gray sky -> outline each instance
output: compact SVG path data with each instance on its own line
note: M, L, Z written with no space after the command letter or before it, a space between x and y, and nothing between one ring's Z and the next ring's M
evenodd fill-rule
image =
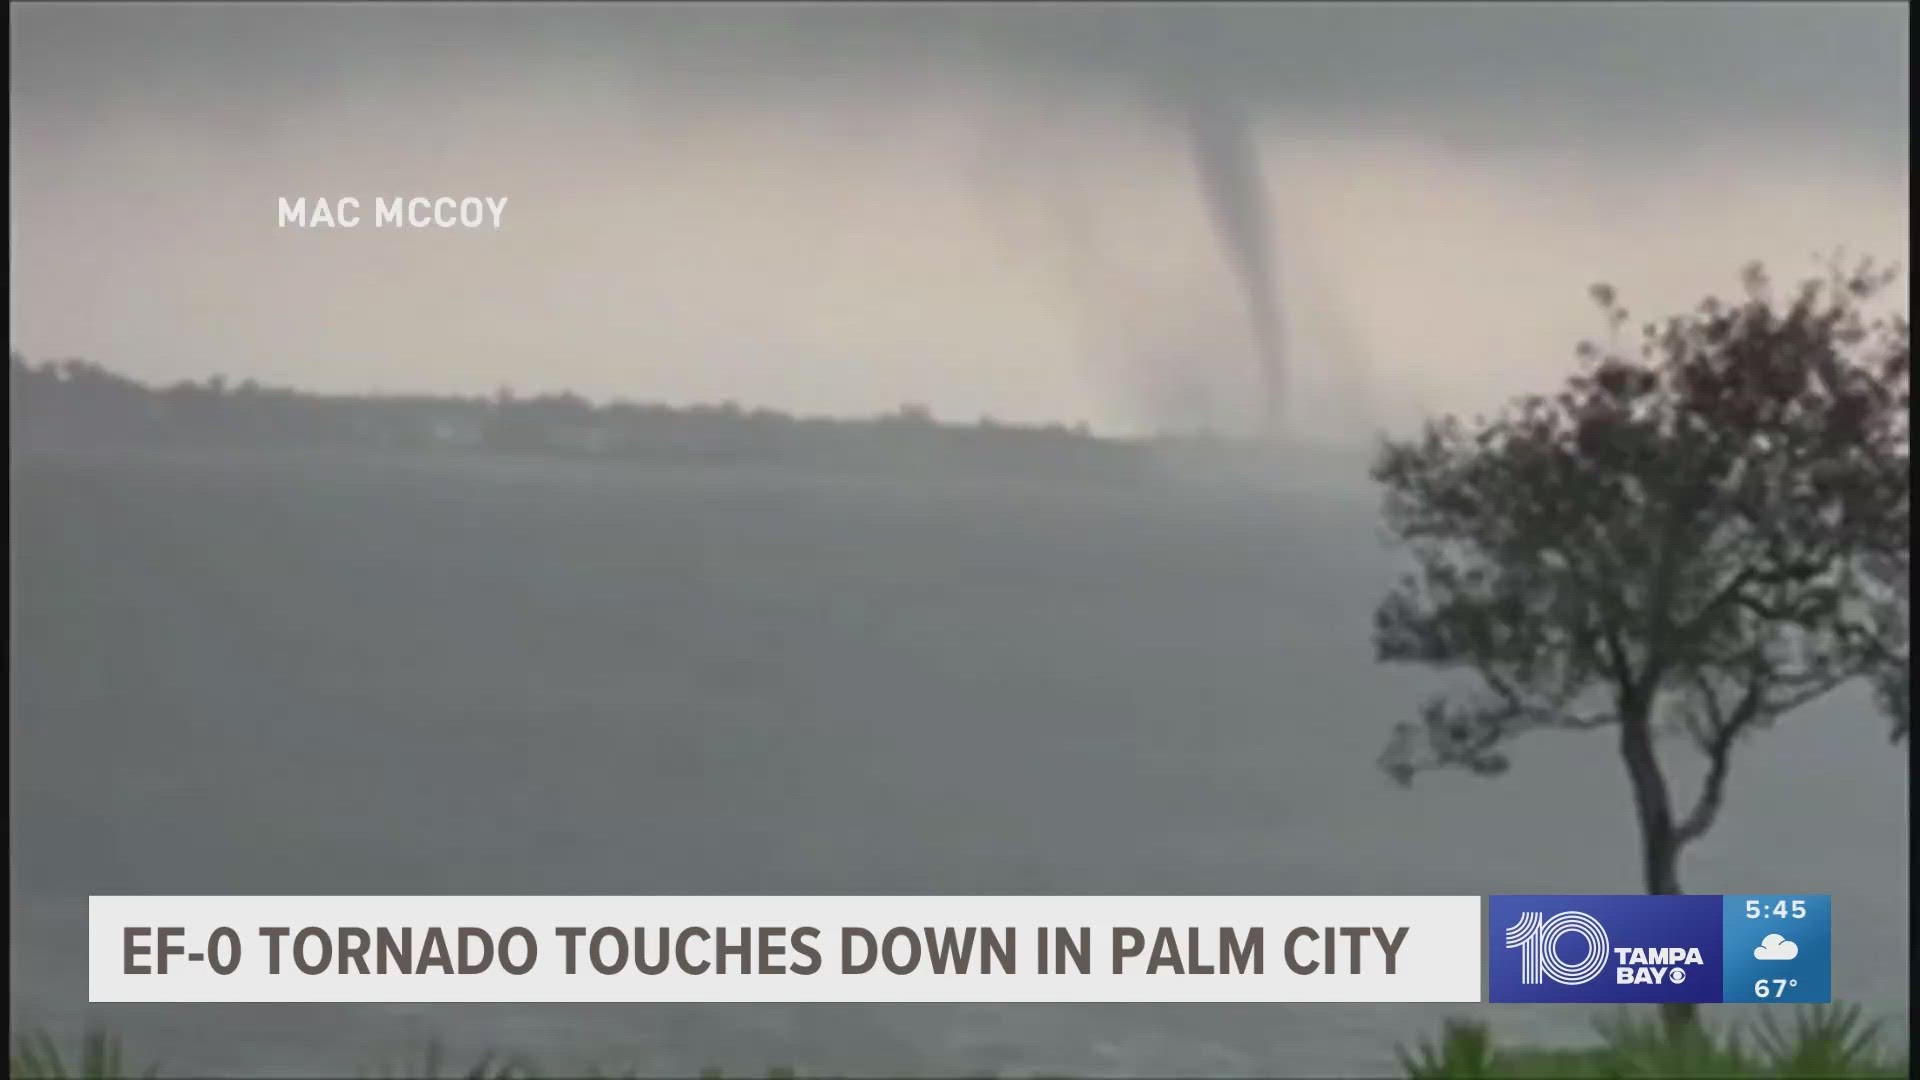
M81 355L148 378L226 374L331 390L549 390L685 402L729 399L814 413L862 414L925 401L944 417L1081 421L1112 431L1244 418L1255 370L1248 312L1178 119L1183 93L1232 102L1256 147L1270 212L1296 427L1343 428L1365 415L1396 426L1422 409L1474 409L1557 378L1578 338L1599 328L1584 288L1605 277L1647 314L1732 288L1740 263L1759 256L1796 275L1831 248L1906 258L1908 14L1905 5L1087 5L978 6L16 5L11 9L12 344L36 358ZM501 232L281 231L274 220L279 195L506 195Z

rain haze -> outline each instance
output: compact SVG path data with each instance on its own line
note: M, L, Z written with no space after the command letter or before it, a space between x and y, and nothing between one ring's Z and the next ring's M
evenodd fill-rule
M1751 260L1798 279L1831 253L1907 258L1909 8L1895 4L11 5L9 336L16 365L75 358L150 387L154 415L225 416L188 382L340 396L447 400L419 432L374 443L375 411L340 420L355 444L266 449L261 426L100 440L15 405L12 468L12 1026L69 1033L97 1023L182 1074L330 1075L427 1042L661 1075L783 1066L850 1074L1377 1075L1446 1012L1427 1006L88 1006L83 897L92 894L1462 894L1635 889L1633 812L1618 760L1584 737L1540 735L1499 782L1456 776L1401 793L1373 765L1391 723L1413 715L1429 679L1374 664L1369 620L1397 571L1360 455L1376 436L1557 386L1603 323L1588 287L1609 281L1637 317L1735 293ZM1838 694L1755 744L1721 825L1686 863L1690 892L1805 886L1835 894L1834 994L1900 1024L1908 1011L1906 766L1865 697ZM286 228L281 199L505 198L497 228ZM645 450L612 456L595 430L533 448L485 409L555 396L660 407ZM1480 1007L1504 1034L1548 1044L1584 1038L1586 1011ZM1201 433L1248 455L1214 473L1159 447Z
M1540 384L1594 324L1584 287L1604 278L1650 309L1690 302L1753 257L1798 268L1815 252L1883 249L1907 230L1905 8L1783 5L1530 6L362 6L14 6L12 20L13 345L31 356L73 355L166 381L218 372L332 391L574 390L592 397L763 405L807 413L863 415L917 401L950 418L1085 422L1107 431L1248 426L1264 363L1285 364L1298 427L1388 423ZM435 235L281 231L277 197L419 192L508 196L511 210L500 231Z

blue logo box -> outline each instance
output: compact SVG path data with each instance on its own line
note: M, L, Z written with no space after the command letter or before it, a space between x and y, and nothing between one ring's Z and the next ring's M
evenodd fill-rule
M1489 1002L1618 1003L1822 1002L1830 1000L1830 898L1808 894L1655 896L1649 895L1502 895L1489 897Z

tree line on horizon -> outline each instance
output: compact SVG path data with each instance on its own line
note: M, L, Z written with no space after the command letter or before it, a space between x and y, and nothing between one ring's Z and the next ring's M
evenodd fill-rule
M215 375L158 387L79 358L31 363L17 350L10 355L10 415L14 450L113 448L239 449L260 448L459 449L628 456L668 452L778 454L807 449L853 449L855 444L967 446L1092 450L1103 445L1084 425L1020 426L984 417L972 425L940 421L926 405L906 404L887 414L864 419L804 417L768 408L746 408L733 402L679 407L653 403L593 403L570 391L518 398L506 388L490 396L321 394Z

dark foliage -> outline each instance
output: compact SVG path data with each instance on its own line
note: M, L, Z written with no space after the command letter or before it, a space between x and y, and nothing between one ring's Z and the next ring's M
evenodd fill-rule
M1611 346L1582 346L1580 369L1557 395L1523 398L1493 419L1437 421L1414 440L1386 445L1375 466L1391 531L1407 544L1417 567L1377 610L1376 645L1381 660L1463 670L1475 689L1428 702L1418 723L1400 725L1380 763L1403 783L1424 768L1453 767L1491 776L1507 768L1506 742L1527 730L1617 728L1640 816L1649 891L1678 892L1677 851L1709 829L1721 805L1734 746L1804 704L1856 679L1876 689L1899 741L1909 728L1908 620L1910 343L1907 318L1867 313L1895 278L1868 262L1809 282L1779 303L1758 266L1748 269L1743 302L1705 301L1694 311L1644 326L1636 349L1622 342L1629 317L1607 286L1593 290L1615 335ZM1653 743L1669 734L1689 741L1706 760L1698 798L1683 816L1674 812Z
M221 376L152 387L81 359L32 364L15 351L10 362L10 418L15 452L115 449L447 449L642 459L813 461L876 457L912 461L965 461L995 468L1040 454L1047 460L1109 467L1131 465L1131 455L1079 428L939 423L925 406L906 404L892 414L867 420L810 418L734 405L676 407L618 402L599 406L571 393L519 398L504 390L491 397L322 395L244 382L232 386Z

